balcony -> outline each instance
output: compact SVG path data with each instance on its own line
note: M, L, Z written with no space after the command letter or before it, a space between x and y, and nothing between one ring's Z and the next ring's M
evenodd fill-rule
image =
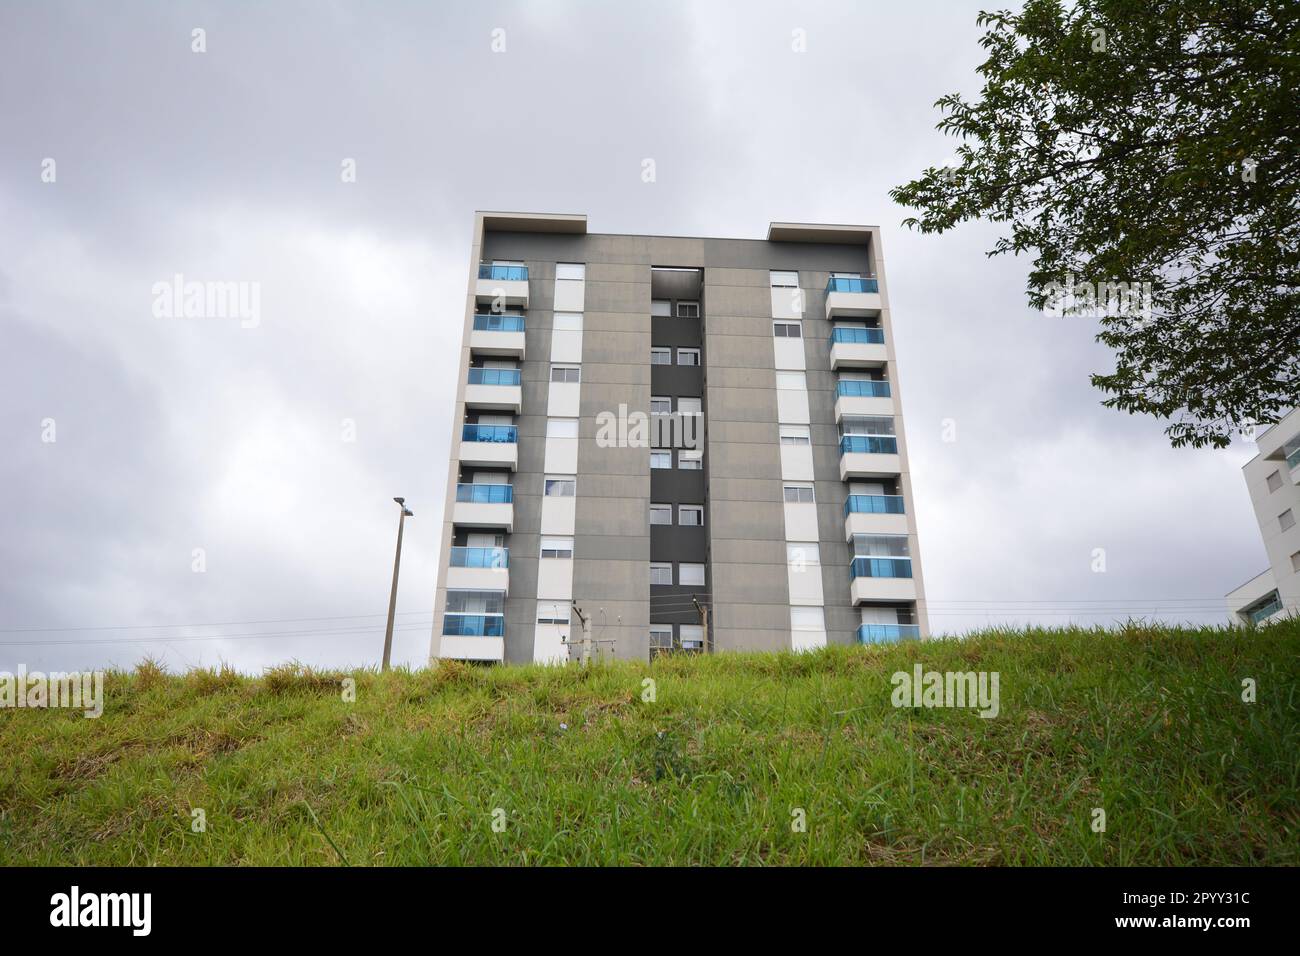
M897 437L885 435L850 435L842 436L840 444L840 480L891 477L901 474L901 459L898 453Z
M880 316L881 304L877 278L831 277L826 285L826 319L868 318Z
M525 357L525 320L522 315L506 314L476 314L473 318L473 327L470 338L471 353L476 355L513 358L522 362Z
M509 588L508 559L509 553L507 548L491 547L451 547L446 583L447 590L484 590L508 592Z
M1257 625L1283 610L1283 606L1279 598L1275 593L1271 599L1263 605L1249 611L1248 614L1251 624Z
M504 658L504 615L449 614L444 615L444 624L439 656L447 659L501 662Z
M1300 485L1300 448L1289 453L1286 458L1293 484Z
M460 452L460 464L481 467L508 467L512 472L518 469L518 438L516 425L487 425L465 424L462 429Z
M847 416L892 416L895 410L889 380L839 380L836 387L835 416L837 423Z
M920 638L920 630L919 625L909 624L861 624L857 631L857 636L860 643L864 644L887 643Z
M467 407L496 411L507 411L517 414L521 411L522 394L520 373L519 369L469 368L464 401Z
M498 529L502 529L508 533L513 531L513 487L508 484L489 484L461 483L456 486L456 497L453 509L453 523L460 526Z
M858 556L850 562L851 600L856 604L886 601L892 602L915 601L916 597L915 583L912 577L912 563L910 557L880 557Z
M480 264L476 289L476 301L480 304L488 305L495 309L513 308L528 309L528 269L524 266L515 266Z
M845 505L845 524L846 540L851 541L855 534L883 534L904 535L909 533L902 495L849 495Z
M834 328L829 340L831 368L835 370L843 368L869 368L880 367L886 364L887 358L883 330L878 328Z

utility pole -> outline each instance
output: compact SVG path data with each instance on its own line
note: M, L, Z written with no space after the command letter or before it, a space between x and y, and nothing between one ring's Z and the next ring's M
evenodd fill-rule
M574 613L578 616L581 623L583 631L581 657L581 665L584 667L588 666L591 654L591 624L590 617L584 614L576 604L572 608Z
M705 653L713 653L712 643L709 628L709 614L707 606L700 603L697 597L693 595L692 600L696 609L700 613L705 649Z
M391 651L400 564L400 560L405 517L409 516L414 517L413 513L405 507L405 498L395 496L394 500L401 508L391 591L382 661L382 671L387 672L390 668Z

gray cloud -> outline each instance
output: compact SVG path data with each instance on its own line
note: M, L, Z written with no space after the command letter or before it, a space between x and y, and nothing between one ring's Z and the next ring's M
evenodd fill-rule
M938 95L975 86L975 7L766 4L273 5L139 4L113 8L54 2L0 10L0 219L0 382L0 488L0 668L127 664L150 652L176 667L223 658L251 670L288 657L325 665L376 660L391 566L395 494L405 494L418 516L407 528L396 660L420 664L426 655L470 226L474 208L587 212L594 231L761 237L769 219L882 224L927 580L936 628L956 630L998 620L1010 602L1040 601L1025 618L1060 624L1101 603L1204 621L1222 617L1155 599L1219 597L1266 563L1238 468L1253 451L1171 451L1154 423L1103 410L1086 374L1109 362L1084 320L1045 319L1024 309L1024 263L984 258L995 231L977 224L940 238L906 233L886 191L952 151L933 126ZM172 277L260 282L263 315L256 329L228 319L159 319L151 314L152 284ZM249 622L228 627L18 632L14 629L211 623ZM192 28L206 28L208 53L189 52ZM39 181L44 157L57 160L57 183ZM357 160L357 183L339 182L344 158ZM1107 549L1106 574L1089 570L1096 547ZM57 421L57 443L41 442L43 419ZM656 160L657 182L640 181L644 158ZM505 29L506 53L491 53L493 29ZM793 30L806 30L807 53L791 51ZM194 548L205 549L207 572L192 572ZM942 441L943 420L956 421L957 442ZM357 441L341 440L343 419L356 422Z

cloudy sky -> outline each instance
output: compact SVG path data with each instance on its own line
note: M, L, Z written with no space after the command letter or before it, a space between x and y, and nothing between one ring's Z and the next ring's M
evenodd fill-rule
M417 515L407 528L394 660L421 665L427 655L471 226L475 208L587 213L591 231L762 238L770 220L882 225L932 627L952 633L998 621L1111 622L1132 615L1224 622L1222 595L1267 566L1239 468L1254 452L1244 441L1225 451L1170 450L1159 423L1102 409L1086 375L1109 364L1088 319L1048 319L1025 309L1023 261L985 258L996 231L979 223L939 238L910 234L886 192L953 151L933 128L940 94L975 91L978 3L540 3L159 3L0 5L0 669L129 664L150 653L176 669L225 660L250 671L290 657L317 665L369 664L380 654L397 514L390 497L404 494ZM175 277L260 284L259 321L155 316L155 285ZM644 158L655 159L657 182L641 181ZM206 31L206 52L193 52L195 28ZM356 182L341 181L344 161L355 161ZM943 420L955 422L956 442L943 441Z

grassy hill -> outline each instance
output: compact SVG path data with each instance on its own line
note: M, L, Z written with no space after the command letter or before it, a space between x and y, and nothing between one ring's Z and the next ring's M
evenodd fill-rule
M0 863L57 864L1296 864L1300 856L1298 782L1300 775L1300 622L1249 632L1131 626L1121 630L992 631L964 640L825 650L809 655L725 655L577 668L443 666L414 672L355 672L356 702L341 699L341 676L288 667L256 679L221 670L167 676L152 666L108 676L105 713L98 721L64 711L0 710ZM926 670L999 672L1000 714L985 720L969 709L893 707L891 675L920 662ZM1258 700L1242 703L1242 679L1256 680ZM1106 832L1093 832L1094 807L1106 810ZM192 832L195 809L204 811L206 832ZM643 701L648 676L654 680L654 702Z

